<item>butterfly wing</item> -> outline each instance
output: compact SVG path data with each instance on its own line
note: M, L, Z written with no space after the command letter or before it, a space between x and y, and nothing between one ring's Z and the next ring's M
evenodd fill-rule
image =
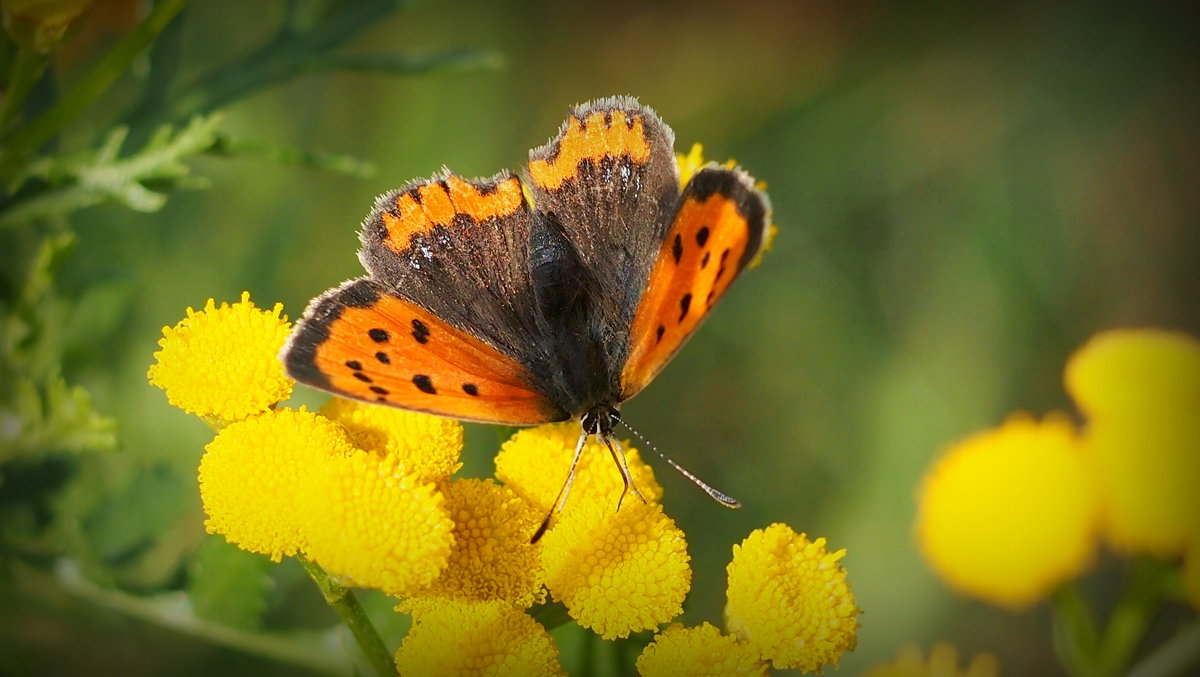
M662 242L636 310L630 331L628 355L621 372L620 400L630 399L649 383L690 337L737 276L758 254L764 243L769 225L770 206L765 194L755 187L753 179L743 171L710 165L696 173L685 188L670 228Z
M327 292L310 304L282 355L290 374L299 381L346 397L475 421L510 424L532 424L565 419L571 415L545 395L532 368L548 360L541 342L529 339L538 332L527 269L531 218L518 179L504 173L485 180L467 180L445 172L428 180L417 181L381 196L362 227L360 258L370 275Z
M451 325L419 305L397 295L369 278L352 280L312 301L284 350L283 359L290 374L299 381L344 397L473 421L519 425L566 419L566 415L529 386L522 365L483 341Z
M673 150L674 134L651 109L628 97L615 97L591 102L573 108L557 136L530 153L526 182L532 192L535 218L554 223L570 246L581 282L575 284L587 298L586 327L573 320L561 333L582 335L599 365L603 382L590 387L598 399L614 405L620 387L619 376L626 359L627 337L641 293L663 240L679 195L679 173Z

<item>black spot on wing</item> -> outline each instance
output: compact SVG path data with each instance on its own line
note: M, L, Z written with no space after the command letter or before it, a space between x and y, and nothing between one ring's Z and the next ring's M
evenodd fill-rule
M420 390L428 394L437 394L437 391L433 384L430 376L422 374L419 374L414 376L412 380L415 386Z

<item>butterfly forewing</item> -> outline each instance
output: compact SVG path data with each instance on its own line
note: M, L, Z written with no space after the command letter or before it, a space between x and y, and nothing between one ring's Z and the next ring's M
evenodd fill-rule
M636 311L629 337L629 353L621 374L621 400L628 399L645 387L688 339L741 271L757 255L763 244L769 219L769 207L765 195L755 187L751 178L740 170L711 166L700 170L685 187L671 226L661 246Z
M289 372L297 380L344 397L474 421L515 425L536 424L569 417L530 387L521 364L472 335L454 327L426 309L395 294L368 278L351 281L312 301L282 355Z

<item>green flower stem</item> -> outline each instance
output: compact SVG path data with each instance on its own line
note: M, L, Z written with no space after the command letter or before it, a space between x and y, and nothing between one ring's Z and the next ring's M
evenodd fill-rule
M1161 563L1147 558L1134 561L1126 588L1112 612L1098 647L1097 665L1102 675L1123 675L1135 652L1145 636L1147 629L1164 597L1166 581L1170 571Z
M0 177L9 175L27 155L35 151L59 133L63 127L80 115L126 71L131 63L187 4L189 0L159 0L145 19L130 33L101 59L92 71L46 113L13 134L6 148L0 149Z
M1125 589L1110 615L1102 632L1098 632L1090 609L1074 581L1063 586L1053 595L1055 649L1064 668L1070 674L1079 677L1114 677L1124 674L1135 652L1144 639L1146 631L1165 595L1170 572L1166 566L1154 560L1144 559L1133 562Z
M1148 656L1130 669L1127 677L1168 677L1173 675L1192 674L1188 672L1189 667L1193 669L1200 665L1200 621L1196 621L1186 626Z
M19 47L10 72L8 76L8 82L0 114L0 135L4 135L12 121L23 107L28 95L43 72L48 61L48 55L37 54L32 50L23 47Z
M352 591L336 583L319 565L302 557L298 557L328 603L342 619L349 628L368 659L381 677L394 677L396 669L392 656Z
M295 633L291 636L271 635L260 632L248 632L199 618L192 611L186 599L174 593L150 598L136 596L99 586L86 579L75 562L63 559L56 563L53 581L69 592L98 606L114 610L132 617L221 645L288 664L333 675L347 674L347 665L323 648L319 638ZM43 576L42 572L22 567L20 573L25 580L38 584L36 577Z
M1093 663L1098 641L1095 621L1092 611L1075 582L1071 581L1058 588L1052 596L1054 647L1059 660L1068 674L1078 677L1090 677L1096 674Z

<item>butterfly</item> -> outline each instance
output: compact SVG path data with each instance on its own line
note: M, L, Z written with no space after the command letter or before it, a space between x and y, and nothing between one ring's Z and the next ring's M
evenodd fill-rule
M463 179L446 169L428 180L416 180L380 196L362 225L359 258L368 274L327 291L309 304L280 355L290 375L299 382L347 398L477 422L524 426L579 418L582 430L568 477L536 540L565 501L584 442L593 434L607 445L629 490L638 495L613 432L621 405L645 388L691 336L741 271L755 259L767 240L771 204L744 170L709 163L681 187L672 131L653 110L630 97L610 97L574 106L555 138L533 150L521 176L504 171L486 179ZM736 508L737 501L709 487L669 459L670 463L721 502Z

